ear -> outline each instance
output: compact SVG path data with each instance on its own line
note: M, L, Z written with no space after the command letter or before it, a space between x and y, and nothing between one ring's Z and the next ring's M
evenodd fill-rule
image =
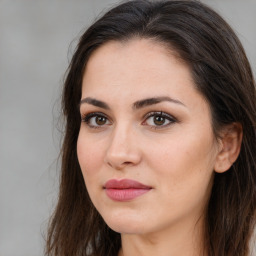
M243 134L242 124L238 123L233 123L224 127L222 131L221 132L220 147L219 152L217 155L214 167L214 170L219 173L222 173L228 170L236 160L240 152Z

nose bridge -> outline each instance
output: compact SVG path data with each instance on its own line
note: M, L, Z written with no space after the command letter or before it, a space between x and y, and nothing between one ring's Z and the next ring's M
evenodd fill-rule
M106 156L106 160L108 164L115 168L119 168L119 169L129 164L130 165L134 165L140 162L140 153L138 149L138 142L137 144L138 137L135 129L131 124L126 121L117 124L113 129L110 140L108 150L107 148Z
M132 134L135 134L134 129L128 120L125 120L117 124L113 132L113 139L117 139L115 140L122 142L126 142L129 138L129 136L131 141L132 139Z

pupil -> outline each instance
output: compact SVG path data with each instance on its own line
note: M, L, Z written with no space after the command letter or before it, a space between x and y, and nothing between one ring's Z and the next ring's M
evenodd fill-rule
M154 122L156 125L160 125L164 124L165 118L161 116L155 116L154 118Z
M106 118L104 117L99 117L101 116L97 117L96 118L96 122L98 125L102 125L105 124L106 120Z

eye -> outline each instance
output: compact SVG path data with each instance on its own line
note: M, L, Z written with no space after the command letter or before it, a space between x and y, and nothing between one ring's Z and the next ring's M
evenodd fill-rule
M141 124L146 125L153 127L157 129L158 128L163 128L168 126L171 124L176 122L176 119L170 115L166 113L162 112L151 112L146 115L145 120L145 121Z
M107 117L102 113L90 113L82 117L81 121L86 123L89 127L94 128L99 128L104 126L107 125L111 124Z

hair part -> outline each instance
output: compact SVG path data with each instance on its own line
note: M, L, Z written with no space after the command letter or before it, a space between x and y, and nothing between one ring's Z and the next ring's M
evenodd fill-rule
M121 41L125 42L136 38L149 39L161 44L177 54L179 58L189 65L197 90L205 97L211 109L213 130L217 138L223 126L236 122L240 123L243 128L243 138L240 155L229 171L221 174L216 173L211 195L208 204L205 226L205 247L208 256L249 256L249 242L255 225L256 199L256 101L255 84L250 66L243 48L238 38L228 24L214 11L200 2L191 0L180 0L158 1L135 0L121 4L112 9L90 27L86 31L81 37L79 43L69 66L64 86L62 102L63 112L66 119L66 131L62 149L62 162L60 187L58 204L51 220L49 228L46 250L46 255L63 256L85 256L89 255L106 256L116 256L121 246L121 236L109 228L98 213L91 201L88 194L77 158L76 145L81 121L79 112L77 108L81 98L82 79L87 62L93 52L102 45L110 41Z

